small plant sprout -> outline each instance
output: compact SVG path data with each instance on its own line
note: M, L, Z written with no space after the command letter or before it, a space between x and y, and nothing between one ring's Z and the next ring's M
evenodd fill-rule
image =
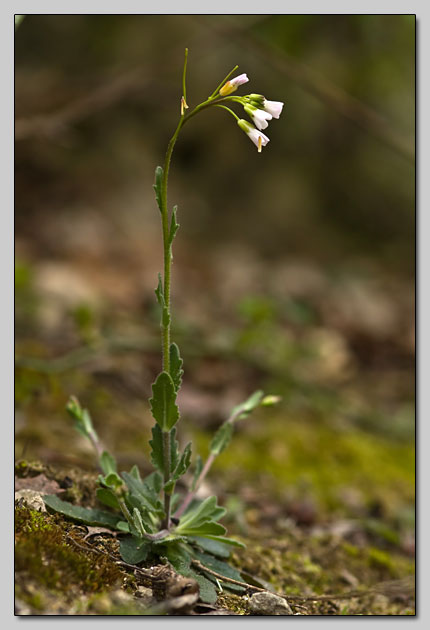
M167 198L169 169L175 144L183 127L198 114L212 107L222 108L235 118L240 128L249 136L260 152L270 139L261 132L273 117L279 118L283 104L266 100L263 95L231 96L239 87L248 82L246 73L230 79L237 65L225 78L208 98L191 109L188 103L186 85L187 53L186 49L180 103L180 117L175 131L168 144L163 166L156 167L154 188L161 219L164 269L159 276L155 294L160 308L161 348L162 361L161 370L152 386L150 407L155 423L149 443L154 471L143 479L136 465L127 472L119 472L116 460L102 445L94 428L90 414L73 396L66 408L74 420L76 428L93 446L101 472L98 481L97 500L109 510L83 508L66 502L51 494L44 497L47 506L71 518L88 524L108 527L121 533L120 554L125 562L132 564L166 558L178 573L195 578L199 584L201 600L209 602L215 601L218 589L245 590L237 583L245 583L239 571L227 564L231 548L244 545L226 535L226 528L219 522L227 510L218 505L216 496L198 499L196 494L215 460L229 444L236 424L246 418L257 408L270 406L279 402L279 397L256 391L246 400L234 408L226 421L219 428L210 444L209 455L204 463L199 456L194 458L193 473L189 475L192 459L192 444L188 443L180 452L176 431L180 415L176 400L182 381L183 363L178 346L171 338L171 272L173 243L179 228L176 205L169 213ZM237 116L228 105L240 104L258 128ZM177 484L186 475L187 485L182 481L177 492ZM235 583L222 581L222 576L232 579Z

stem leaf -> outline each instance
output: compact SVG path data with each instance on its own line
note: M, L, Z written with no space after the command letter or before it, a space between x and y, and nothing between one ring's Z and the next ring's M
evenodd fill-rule
M178 463L172 474L171 479L165 484L164 488L166 492L170 494L173 490L176 483L187 471L190 465L191 459L191 452L192 444L190 441L186 446Z
M157 203L161 213L162 211L162 189L163 169L161 166L157 166L155 170L155 182L153 186Z
M176 205L175 205L172 212L170 225L169 236L169 240L168 245L171 247L173 241L175 237L176 233L180 226L180 225L177 221L177 210L178 206Z
M179 411L177 405L175 404L176 396L175 386L171 377L166 371L160 373L152 387L153 396L150 400L151 411L154 418L162 431L170 431L179 419Z

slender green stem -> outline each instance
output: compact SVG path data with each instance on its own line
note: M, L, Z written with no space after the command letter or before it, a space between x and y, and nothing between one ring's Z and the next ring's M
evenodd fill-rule
M232 115L237 119L235 120L239 120L239 117L229 108L223 105L218 104L214 106L216 106L220 108L222 108L226 110Z
M240 66L236 65L228 74L218 86L216 89L209 98L209 99L213 99L224 84L230 77L238 68Z
M161 192L161 211L163 242L164 274L163 289L164 305L167 310L167 317L162 318L162 370L170 374L170 331L171 309L170 291L171 285L172 246L170 236L169 215L167 203L167 186L171 159L174 147L182 126L195 115L202 110L214 105L223 106L219 103L232 99L228 97L216 99L212 96L196 107L187 115L182 114L175 131L169 142L165 156ZM163 432L163 444L164 482L166 483L170 480L171 472L170 431ZM169 530L171 515L171 495L164 492L164 501L165 516L163 526ZM187 54L186 50L183 77L183 89L185 98L185 85ZM237 117L230 109L226 107L236 118ZM237 68L237 65L227 77ZM223 85L225 79L219 87Z
M183 72L183 79L182 83L183 87L183 97L186 103L186 76L187 64L188 52L188 48L185 48L185 56Z

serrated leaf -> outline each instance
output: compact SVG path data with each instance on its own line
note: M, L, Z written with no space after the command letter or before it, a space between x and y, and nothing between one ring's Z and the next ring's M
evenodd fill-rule
M98 488L96 491L96 495L98 500L105 505L114 509L120 510L120 506L117 498L115 494L110 490L106 488Z
M176 234L176 233L180 226L177 222L177 205L175 205L172 212L170 225L169 236L169 246L171 246Z
M195 467L193 476L193 480L191 486L191 488L194 492L196 485L197 481L203 468L203 461L200 455L197 455L195 463Z
M163 443L162 432L160 427L157 423L152 429L152 440L148 441L151 446L151 455L150 453L152 463L159 471L163 473L164 469L163 450Z
M163 169L161 166L157 166L155 170L155 182L153 186L157 203L161 213L162 209L162 189Z
M120 543L120 554L123 561L129 564L138 564L147 558L150 550L150 544L146 541L141 540L143 539L130 536L122 539Z
M113 473L117 473L117 467L115 458L111 454L104 450L99 460L100 466L105 476L111 475L109 474Z
M218 430L215 434L212 440L210 445L210 449L211 453L215 455L219 455L229 444L233 433L233 424L230 422L225 422Z
M183 367L183 361L180 355L179 349L176 343L171 343L169 350L170 370L170 374L176 390L177 392L181 387L183 372L182 365Z
M55 495L44 495L43 499L46 505L53 510L62 514L74 520L80 521L90 525L101 526L105 526L113 529L117 529L117 523L122 520L122 517L98 509L86 508L80 506L76 506L60 499Z
M176 391L171 376L166 372L161 372L152 386L153 396L150 400L151 411L154 418L162 430L166 432L171 430L179 419L179 410L175 403L176 397Z

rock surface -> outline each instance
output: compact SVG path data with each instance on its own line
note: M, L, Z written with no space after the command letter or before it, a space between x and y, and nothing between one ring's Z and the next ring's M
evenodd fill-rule
M282 598L274 594L266 592L261 592L253 594L249 601L250 612L255 615L293 615L293 612L287 602Z

